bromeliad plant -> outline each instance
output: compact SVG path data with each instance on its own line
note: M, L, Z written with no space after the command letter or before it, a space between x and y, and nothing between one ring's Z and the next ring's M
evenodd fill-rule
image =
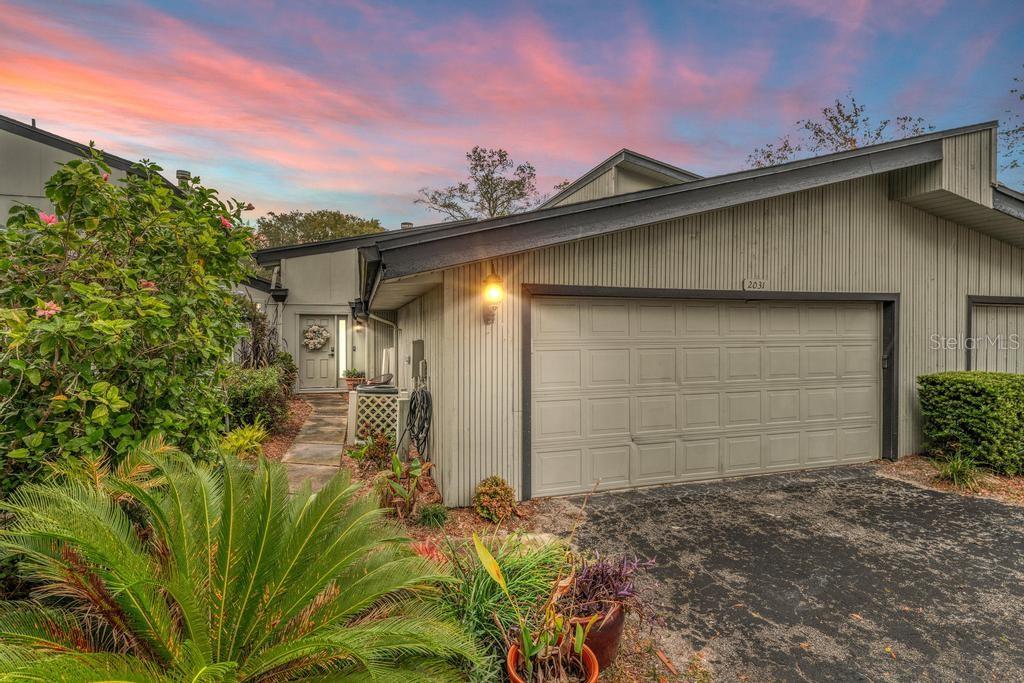
M398 453L392 453L391 470L383 474L382 503L385 507L391 508L401 521L411 517L415 511L419 495L421 478L427 474L432 466L430 462L424 463L415 457L411 458L407 464L403 463Z
M500 566L482 540L474 533L473 537L474 547L479 560L490 577L501 589L516 618L514 638L505 637L518 651L518 662L510 656L509 665L517 667L522 679L525 683L552 681L572 681L573 677L582 680L587 673L584 668L584 642L588 631L593 622L571 624L569 619L556 611L556 604L572 584L572 577L560 578L539 610L540 619L531 619L510 591Z
M314 496L307 489L290 496L283 465L261 461L254 468L229 456L213 467L172 452L148 458L154 474L162 478L159 487L144 487L130 478L108 477L101 487L75 477L22 487L1 507L15 516L12 524L0 532L0 549L21 556L20 571L41 586L33 601L0 604L0 667L10 680L283 681L316 679L336 681L446 681L456 679L466 662L478 659L475 645L433 599L444 576L434 564L412 553L397 530L384 523L377 505L359 496L344 470ZM110 495L112 490L131 499L133 516Z

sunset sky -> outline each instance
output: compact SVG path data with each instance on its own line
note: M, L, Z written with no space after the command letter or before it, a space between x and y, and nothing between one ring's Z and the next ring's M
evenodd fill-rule
M776 138L838 96L851 91L880 118L905 113L922 116L940 128L1005 117L1013 75L1024 75L1024 2L749 0L730 2L412 2L408 3L227 1L187 2L15 2L0 0L0 113L26 121L34 116L40 127L130 158L150 157L168 171L185 167L225 194L253 201L259 211L331 208L382 219L386 227L437 220L412 202L419 187L447 184L464 174L464 152L475 144L508 149L515 159L536 165L542 190L579 174L624 146L706 175L741 169L751 148ZM1001 176L1009 185L1024 186L1024 174Z

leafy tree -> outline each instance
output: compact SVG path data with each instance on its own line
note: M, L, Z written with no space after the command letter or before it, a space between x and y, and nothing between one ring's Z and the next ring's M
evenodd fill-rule
M459 667L480 660L474 642L441 610L437 585L444 580L436 565L414 554L397 530L382 521L382 509L362 496L343 469L315 496L307 489L290 496L284 465L261 460L255 468L226 456L216 467L167 451L143 456L161 481L154 487L107 470L102 477L24 485L1 507L15 517L0 535L0 549L21 555L20 570L40 586L35 600L0 603L0 666L8 680L256 681L450 681L459 678ZM118 504L111 494L127 496Z
M749 167L757 168L779 164L806 156L854 149L865 146L925 133L935 128L922 118L905 115L873 122L866 114L866 106L858 103L852 94L848 94L845 101L837 98L833 104L822 108L820 118L799 120L795 125L796 133L783 136L778 141L757 148L747 157Z
M367 219L333 210L323 209L309 212L295 211L279 214L271 212L257 220L256 225L257 238L262 248L275 247L377 233L384 230L378 219Z
M504 149L489 149L476 146L466 154L468 165L468 179L440 189L423 188L415 202L444 215L447 220L480 219L509 215L527 210L538 202L535 168L528 162L516 165Z
M1021 168L1024 164L1024 75L1013 78L1014 85L1009 91L1014 100L1015 108L1007 111L1008 119L1001 134L1003 145L1003 152L1006 159L1004 170Z
M225 409L218 385L222 365L241 333L241 314L231 288L245 276L252 249L250 231L242 224L238 202L222 203L214 191L193 182L185 193L178 194L159 177L156 165L141 165L121 183L109 183L109 170L97 153L90 159L67 162L47 183L46 194L55 208L52 215L27 206L13 207L6 226L0 228L0 496L41 471L45 462L86 455L121 455L156 432L189 449L221 428Z

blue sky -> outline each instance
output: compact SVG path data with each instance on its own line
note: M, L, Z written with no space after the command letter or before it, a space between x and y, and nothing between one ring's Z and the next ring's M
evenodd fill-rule
M1006 117L1014 75L1024 76L1024 4L1017 2L878 1L596 2L274 2L267 1L145 2L130 0L49 3L0 0L0 113L38 121L41 127L80 140L92 140L119 156L151 158L169 170L187 168L227 194L254 202L258 211L331 208L382 219L385 225L436 220L413 202L419 187L444 185L463 175L465 151L475 144L506 149L537 167L541 189L577 175L624 146L706 175L741 169L750 150L789 131L796 120L813 115L836 98L852 92L877 119L911 113L941 128ZM1024 187L1024 174L1002 175L1011 186Z

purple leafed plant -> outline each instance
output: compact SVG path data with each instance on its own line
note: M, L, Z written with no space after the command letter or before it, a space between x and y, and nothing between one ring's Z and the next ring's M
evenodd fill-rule
M574 576L572 587L560 602L564 610L572 617L583 617L606 612L614 603L637 605L638 599L634 581L637 574L655 565L654 560L641 560L635 557L623 556L616 558L603 558L598 555L589 560L582 560Z

